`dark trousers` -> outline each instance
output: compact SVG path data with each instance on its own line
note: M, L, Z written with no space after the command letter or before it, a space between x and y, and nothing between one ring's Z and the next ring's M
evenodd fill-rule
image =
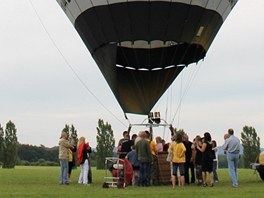
M149 185L150 173L150 163L148 162L140 162L140 168L139 166L140 174L140 185L143 186L147 186Z
M184 174L185 178L185 183L188 184L190 183L189 176L189 168L191 171L191 183L195 183L195 177L194 164L191 162L186 162L185 165L185 176Z

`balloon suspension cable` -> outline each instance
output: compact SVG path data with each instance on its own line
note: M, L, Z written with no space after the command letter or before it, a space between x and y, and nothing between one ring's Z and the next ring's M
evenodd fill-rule
M182 102L183 98L187 95L187 93L190 89L199 71L201 67L203 62L200 63L202 64L196 64L198 65L197 69L194 69L192 73L191 71L189 74L189 77L187 81L188 82L185 87L185 88L181 94L181 95L178 106L176 110L174 115L173 116L171 123L173 124L175 118L177 114L181 109ZM179 123L179 118L178 120L178 125Z
M124 126L127 126L111 111L102 103L99 99L88 87L73 68L61 51L51 36L44 24L35 7L31 0L29 0L30 3L34 11L42 26L52 43L59 53L68 67L69 67L71 71L83 86L94 98L103 108L117 120Z
M125 112L124 113L125 119L128 120L128 123L129 121L127 116Z
M124 113L125 119L126 119L129 125L130 127L131 125L130 120L128 118L125 112Z
M166 107L165 116L165 120L171 120L172 112L171 110L172 106L172 98L173 90L171 86L168 90L167 94ZM163 139L168 139L168 133L166 133L166 127L164 127L163 134ZM173 123L168 124L170 125L169 130L172 126L173 129L172 124ZM169 114L169 119L168 116L168 112ZM168 111L169 108L169 113ZM165 136L166 134L166 138Z
M187 92L189 89L195 77L196 77L197 71L193 73L195 74L191 76L191 74L188 76L190 76L190 80L188 82L186 86L186 88L183 93L182 95L182 83L181 86L181 96L179 102L179 104L175 113L172 119L171 123L173 123L176 116L179 111L178 120L177 126L179 125L180 119L180 112L182 104L182 100L183 98L187 93ZM184 55L182 57L182 61L184 58L185 52L186 54L191 45L189 45L187 49L185 51ZM205 15L201 15L199 21L201 22L204 16ZM189 16L190 15L186 15L186 20ZM206 7L209 2L210 1L207 1L206 5ZM188 66L187 64L186 67ZM199 71L199 66L198 69Z

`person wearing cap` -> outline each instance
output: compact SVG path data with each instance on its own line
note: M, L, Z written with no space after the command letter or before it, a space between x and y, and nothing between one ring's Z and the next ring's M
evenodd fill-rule
M69 142L67 139L68 136L66 132L62 131L61 136L59 142L59 153L60 171L60 179L59 183L62 184L67 185L69 184L68 177L68 164L69 156L68 149L73 148L73 147Z

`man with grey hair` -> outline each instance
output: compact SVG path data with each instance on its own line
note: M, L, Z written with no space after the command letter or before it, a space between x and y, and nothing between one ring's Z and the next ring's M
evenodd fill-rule
M66 132L62 131L60 140L59 141L59 152L60 170L60 182L58 183L67 185L69 184L68 177L68 162L69 156L68 149L73 147L69 142L67 139L68 136Z
M138 161L139 161L140 179L140 185L143 186L149 186L149 181L150 177L149 173L150 168L150 164L152 161L152 155L149 143L146 138L147 138L147 136L146 132L140 132L139 135L141 139L135 144L135 147Z
M135 146L142 138L142 133L146 133L143 131L141 131L137 134L139 135L135 138L134 143Z
M237 169L239 164L240 146L240 142L239 138L235 137L234 134L234 130L230 128L229 130L228 128L228 134L229 136L225 141L224 145L222 146L225 151L226 151L229 173L232 183L233 187L236 188L238 187L238 176Z

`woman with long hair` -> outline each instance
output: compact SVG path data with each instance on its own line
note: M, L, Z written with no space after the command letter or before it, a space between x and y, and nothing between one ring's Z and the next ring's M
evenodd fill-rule
M213 167L213 160L214 156L212 148L212 144L211 140L212 140L211 136L209 132L205 132L203 141L202 146L197 145L197 149L201 151L203 153L202 162L202 170L203 182L203 186L206 187L207 185L206 181L207 173L209 173L210 179L210 186L213 187L214 185Z
M198 186L203 185L202 168L202 159L203 155L201 151L198 149L198 145L200 148L202 145L202 138L198 135L197 135L194 140L194 142L192 146L193 152L194 150L193 156L194 154L193 158L195 166L196 173L196 177L198 181Z
M88 176L89 168L88 153L88 149L90 149L90 147L88 143L85 143L85 139L84 137L80 137L77 148L78 152L78 163L79 161L81 171L79 177L78 183L81 184L88 184Z

